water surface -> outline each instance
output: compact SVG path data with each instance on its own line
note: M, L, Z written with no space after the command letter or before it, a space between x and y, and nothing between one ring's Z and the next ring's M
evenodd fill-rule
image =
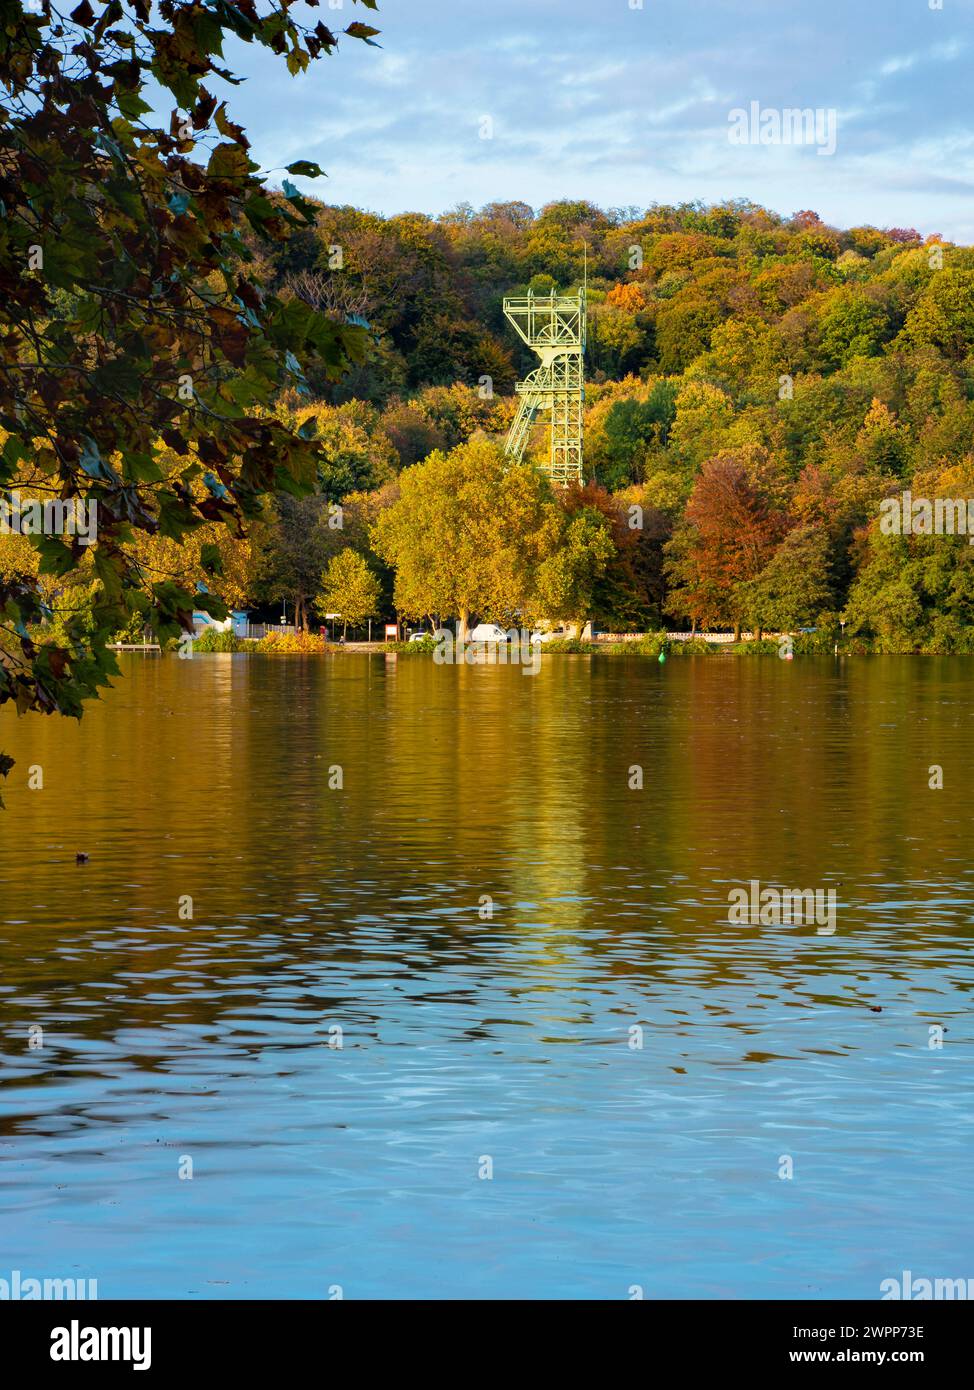
M973 1276L971 978L972 661L968 659L626 659L547 656L536 678L509 667L437 668L430 659L336 656L127 658L122 681L82 722L0 716L0 745L16 757L0 825L0 1274L97 1278L99 1295L187 1297L448 1297L660 1297L878 1297L883 1278ZM749 882L837 890L837 928L729 925L728 890ZM43 768L43 790L28 789L29 768ZM943 767L943 790L929 788L933 764Z

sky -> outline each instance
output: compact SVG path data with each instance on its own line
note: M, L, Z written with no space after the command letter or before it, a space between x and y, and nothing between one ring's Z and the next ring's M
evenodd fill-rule
M296 182L326 202L351 204L386 214L415 211L437 214L460 204L519 199L536 208L558 198L583 198L607 207L747 198L785 215L811 208L832 225L910 226L968 244L974 241L974 0L607 0L381 0L377 14L350 0L320 0L319 8L295 10L338 31L356 19L382 29L375 48L350 39L295 79L271 53L235 42L226 52L232 69L248 79L229 98L264 169L276 170L298 158L317 160L329 178ZM806 108L820 113L818 141L760 143L760 129L773 136L776 112Z

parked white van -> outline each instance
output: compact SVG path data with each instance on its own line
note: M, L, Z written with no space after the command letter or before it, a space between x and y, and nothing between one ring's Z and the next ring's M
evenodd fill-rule
M469 638L470 642L495 643L506 643L509 639L508 631L492 623L481 623L474 627L470 633Z

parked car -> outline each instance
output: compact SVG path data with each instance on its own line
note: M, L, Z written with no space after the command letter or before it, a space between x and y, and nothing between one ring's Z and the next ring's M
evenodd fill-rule
M474 627L470 633L470 640L475 642L488 643L506 643L508 639L508 631L493 623L481 623Z

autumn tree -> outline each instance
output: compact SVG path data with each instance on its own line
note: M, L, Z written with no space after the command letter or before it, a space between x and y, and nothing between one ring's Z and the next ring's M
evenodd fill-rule
M508 467L499 447L484 439L474 439L447 452L435 451L423 462L401 472L399 500L379 515L372 537L375 550L395 571L395 602L398 610L410 617L449 615L458 618L460 636L465 634L473 614L496 619L517 611L532 600L537 564L557 537L560 518L545 477L529 465Z
M423 459L435 449L444 447L446 443L442 430L414 403L395 398L389 402L383 413L382 420L383 428L397 452L400 466L407 467Z
M310 27L293 15L293 0L203 6L198 0L82 1L67 18L48 0L0 0L0 208L0 427L5 433L0 460L0 488L5 488L22 460L31 459L46 476L46 496L97 502L99 530L91 558L100 587L94 634L67 625L67 640L56 642L34 634L53 615L33 573L9 575L0 586L0 626L13 637L0 664L0 705L76 715L116 668L104 642L148 596L146 615L162 637L190 627L194 603L222 613L220 600L193 595L175 581L145 579L125 544L136 531L174 539L215 520L240 530L241 519L257 515L266 490L310 488L317 466L312 429L293 430L262 408L288 383L301 385L309 361L336 377L364 351L364 329L330 321L303 301L267 293L249 267L241 227L269 245L313 220L313 210L287 178L279 195L265 187L243 131L205 84L213 77L235 80L221 58L227 37L267 46L296 74L335 49L337 37L321 20ZM82 559L79 543L35 536L42 573L66 576ZM156 457L160 440L183 461L177 476L164 476ZM344 33L371 43L374 27L354 21ZM297 160L287 173L314 177L318 166ZM157 124L152 110L169 102L169 124Z
M751 481L741 457L725 452L705 465L686 508L685 521L667 547L669 556L668 571L672 586L666 607L676 616L690 619L695 627L718 621L733 621L736 637L740 630L740 613L735 601L737 586L758 576L769 559L784 528L784 517L774 511Z

